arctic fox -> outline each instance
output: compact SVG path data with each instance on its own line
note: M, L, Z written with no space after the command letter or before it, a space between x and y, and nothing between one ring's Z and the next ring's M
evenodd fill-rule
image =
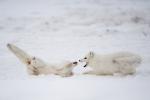
M7 46L9 49L11 51L18 57L20 61L24 63L27 67L27 70L30 75L35 75L46 74L44 75L50 74L61 75L59 76L65 77L72 76L73 74L72 69L73 71L73 69L77 64L77 62L69 62L71 61L66 62L63 64L61 64L59 70L56 65L52 65L48 64L39 58L30 56L30 55L25 52L19 48L14 45L10 44L7 44Z
M89 66L94 70L87 72L83 73L85 74L89 74L102 75L115 75L113 74L117 73L124 75L133 74L136 72L136 67L140 64L142 60L141 57L135 54L134 54L127 52L120 52L111 54L103 55L99 55L93 52L89 52L84 58L79 60L79 62L86 62L86 65L83 67Z

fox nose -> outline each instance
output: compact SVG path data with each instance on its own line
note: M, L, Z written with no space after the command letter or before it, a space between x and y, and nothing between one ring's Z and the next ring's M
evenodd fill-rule
M81 60L78 61L81 62Z
M73 64L77 64L79 62L73 62Z

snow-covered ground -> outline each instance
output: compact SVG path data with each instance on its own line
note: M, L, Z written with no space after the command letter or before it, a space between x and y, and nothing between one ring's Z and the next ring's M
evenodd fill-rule
M0 0L0 100L71 100L150 100L150 0ZM103 54L121 51L128 51L136 53L142 56L143 62L140 67L137 68L137 73L132 76L121 77L117 76L103 76L81 75L81 73L87 70L81 66L84 64L80 64L73 70L76 74L74 77L63 78L54 75L44 76L30 76L26 73L26 69L24 65L7 49L6 44L8 43L12 43L16 45L29 53L29 54L37 56L50 63L60 62L64 60L70 60L72 61L77 60L85 55L89 51L94 51L98 53Z

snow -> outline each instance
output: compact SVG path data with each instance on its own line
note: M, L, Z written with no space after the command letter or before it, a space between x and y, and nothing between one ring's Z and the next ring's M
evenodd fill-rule
M86 100L84 99L93 100L97 100L101 99L108 100L113 100L118 99L125 100L129 99L130 100L143 100L141 99L147 100L149 99L148 94L149 96L149 84L150 82L146 79L148 78L143 79L133 78L135 77L121 78L104 77L86 76L75 76L68 78L64 78L52 77L52 76L48 78L43 77L42 79L35 78L37 79L18 80L6 81L1 82L1 89L3 89L3 91L1 97L2 100L12 99L13 100L18 100L20 99L25 100L29 99L40 100L50 100L48 99L57 100L67 100L71 99L76 100ZM6 85L6 82L11 83L11 85Z
M0 0L0 100L46 100L101 100L149 100L150 98L150 58L150 0ZM7 49L6 44L11 43L16 45L29 53L29 54L37 56L50 63L57 63L66 60L75 61L82 57L89 51L94 51L100 54L104 54L121 51L129 51L141 55L143 59L141 66L137 68L137 72L135 75L123 77L115 76L102 76L82 75L82 73L88 69L82 68L83 64L79 64L74 70L76 76L64 78L55 75L41 76L36 77L34 76L30 76L26 73L26 69L24 65Z

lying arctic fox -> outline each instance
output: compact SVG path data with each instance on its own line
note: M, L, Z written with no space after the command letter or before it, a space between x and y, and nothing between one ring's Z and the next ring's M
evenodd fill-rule
M89 52L84 58L79 60L79 62L86 62L86 65L83 67L89 66L94 70L87 72L83 73L85 74L89 74L102 75L112 75L116 73L119 73L123 75L134 74L136 72L136 68L141 62L142 61L140 56L138 56L138 55L126 52L120 52L112 54L104 55L99 55L93 52Z
M64 64L60 65L60 69L56 68L58 66L54 65L51 65L46 63L42 60L36 57L33 57L28 54L19 48L11 44L7 44L7 46L9 49L11 51L18 57L20 61L24 63L27 67L27 70L30 75L35 75L46 74L44 75L50 74L54 74L59 75L64 77L71 76L73 75L72 70L77 64L77 62L65 62Z

